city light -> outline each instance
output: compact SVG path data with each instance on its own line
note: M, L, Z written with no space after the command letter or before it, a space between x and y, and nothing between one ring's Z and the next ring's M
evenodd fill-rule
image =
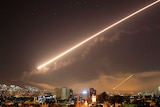
M88 105L88 103L85 99L84 105Z
M95 103L96 101L96 96L93 95L92 98L92 103Z
M85 90L81 92L83 93L81 94L87 94L87 91Z
M97 33L93 35L81 42L67 50L57 56L52 59L37 67L37 69L40 69L51 63L56 60L68 53L82 45L92 39L98 36L108 30L115 26L128 19L137 14L150 7L159 2L160 2L160 0L158 0L146 6L131 14L122 19L111 25L102 30Z

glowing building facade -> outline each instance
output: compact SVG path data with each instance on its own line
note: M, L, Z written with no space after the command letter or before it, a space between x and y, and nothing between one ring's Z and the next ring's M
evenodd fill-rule
M68 91L66 87L62 87L62 90L61 99L65 100L63 99L68 99L68 93L67 95Z

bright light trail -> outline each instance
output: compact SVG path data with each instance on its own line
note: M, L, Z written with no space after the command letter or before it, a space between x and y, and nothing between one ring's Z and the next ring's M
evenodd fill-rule
M119 24L124 21L137 14L150 7L159 2L160 2L160 0L158 0L148 5L133 13L120 20L113 24L109 26L95 34L81 42L69 49L57 56L52 59L37 67L37 69L40 69L51 63L61 57L75 49L80 46L92 39L96 37L97 36L98 36L104 32Z
M116 86L112 89L115 90L117 88L129 79L134 75L131 75L128 77Z

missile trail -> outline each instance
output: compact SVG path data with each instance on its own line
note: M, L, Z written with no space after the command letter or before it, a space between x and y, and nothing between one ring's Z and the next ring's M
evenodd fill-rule
M116 86L112 89L115 90L117 88L129 79L134 75L131 75L128 77Z
M92 39L96 37L97 36L98 36L104 32L121 23L122 22L123 22L128 19L137 14L150 7L154 5L159 2L160 2L160 0L158 0L146 6L131 14L127 16L113 24L109 26L95 34L81 42L67 50L57 56L52 59L37 67L37 69L40 69L51 63L61 57L75 49L87 42Z

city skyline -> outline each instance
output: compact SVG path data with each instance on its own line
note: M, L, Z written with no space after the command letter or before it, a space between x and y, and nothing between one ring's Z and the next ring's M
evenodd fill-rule
M111 90L126 78L131 75L134 75L117 89L127 91L152 90L156 90L160 83L160 58L159 56L160 52L159 48L160 18L159 11L160 13L160 3L159 3L113 28L83 45L71 53L68 54L56 61L50 64L41 70L37 70L37 66L61 53L74 45L87 38L104 28L112 24L143 7L157 0L133 0L129 1L125 0L121 1L92 0L72 0L64 1L66 0L44 1L43 0L37 1L21 1L17 0L13 1L4 1L2 4L1 14L2 12L2 24L3 28L1 34L1 65L0 69L1 73L0 77L1 79L0 83L4 83L7 81L23 81L48 88L67 86L76 89L84 89L94 87L95 89L104 91Z

